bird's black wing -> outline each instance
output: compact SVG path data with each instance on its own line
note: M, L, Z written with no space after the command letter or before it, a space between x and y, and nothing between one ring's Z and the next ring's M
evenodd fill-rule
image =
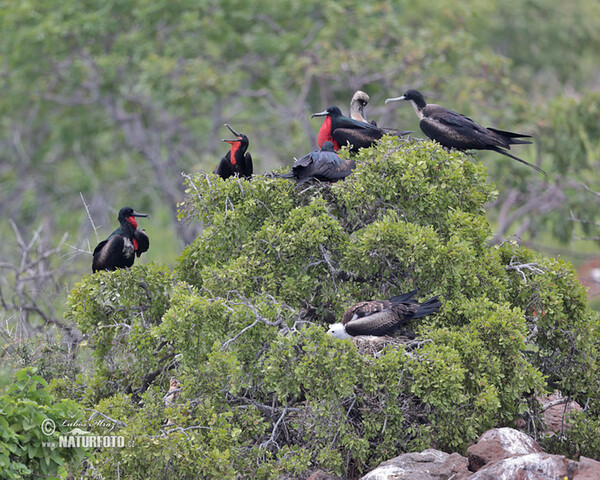
M119 259L123 252L124 240L121 235L114 235L105 240L100 242L95 249L93 254L92 271L94 272L98 270L113 270L117 267L120 267Z
M252 176L253 172L253 166L252 157L250 153L246 153L244 159L244 165L243 165L241 173L243 177L248 178Z
M383 136L382 130L373 128L369 129L356 129L336 128L333 132L332 136L339 146L344 146L348 144L352 145L351 151L357 152L359 148L369 148L378 140Z
M433 116L423 117L420 123L420 127L427 136L437 141L448 148L454 148L463 150L468 149L482 149L489 145L490 141L490 131L473 122L470 118L452 111L444 109Z
M407 321L395 311L397 309L385 309L366 316L360 317L350 321L345 324L346 332L352 336L363 335L372 335L379 336L388 334L392 332Z
M226 179L234 175L235 173L232 166L230 162L230 152L226 152L228 153L223 157L218 165L213 172L215 174L220 176L221 178Z
M134 232L134 238L137 242L138 246L136 253L137 257L140 257L142 253L148 251L150 242L148 237L143 230L136 229Z

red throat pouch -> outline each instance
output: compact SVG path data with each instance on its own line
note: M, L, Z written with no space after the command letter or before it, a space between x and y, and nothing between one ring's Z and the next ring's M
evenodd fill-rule
M336 152L340 148L336 141L333 139L332 132L332 124L331 117L327 116L324 121L319 131L318 136L318 144L322 149L323 144L327 141L333 142Z
M135 229L137 229L138 225L136 220L135 217L131 216L127 218L127 222Z

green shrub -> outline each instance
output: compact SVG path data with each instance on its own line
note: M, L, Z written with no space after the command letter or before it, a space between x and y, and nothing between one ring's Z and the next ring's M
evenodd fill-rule
M23 369L10 376L4 371L0 372L0 469L3 478L28 479L43 477L55 479L66 478L68 463L80 461L87 452L83 447L66 448L59 445L59 435L65 435L72 430L72 425L80 422L83 417L82 412L76 402L69 400L56 400L47 390L48 383L30 369ZM47 445L55 442L57 446Z

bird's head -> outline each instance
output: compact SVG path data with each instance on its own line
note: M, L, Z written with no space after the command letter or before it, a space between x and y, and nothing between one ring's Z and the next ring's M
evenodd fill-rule
M125 223L129 223L131 225L135 228L137 228L137 222L134 217L144 217L149 218L151 217L147 214L136 212L133 208L129 207L124 207L120 209L118 216L118 220L121 224Z
M236 138L234 139L222 139L222 141L228 143L233 146L236 145L248 146L249 144L249 140L247 136L243 134L237 132L228 124L224 124L224 126L228 128L233 134Z
M385 100L385 104L397 101L405 100L413 102L419 107L422 108L426 105L423 95L418 91L414 89L410 89L405 92L402 96L393 98L389 98Z
M331 106L324 111L320 112L311 114L311 118L315 117L324 116L337 117L342 116L342 113L338 106Z
M346 331L345 326L341 323L333 323L335 324L331 324L327 333L328 334L335 338L342 339L347 339L352 338Z

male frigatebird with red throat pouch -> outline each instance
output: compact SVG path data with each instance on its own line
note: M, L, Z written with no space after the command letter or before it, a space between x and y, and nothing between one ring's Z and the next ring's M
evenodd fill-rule
M338 106L331 106L326 111L315 113L310 117L322 116L326 117L318 133L318 144L321 148L326 141L333 142L335 150L339 150L340 146L351 145L350 150L356 154L360 148L367 148L371 146L385 134L389 134L399 136L409 133L390 129L383 129L369 123L352 119L343 115Z
M352 173L356 166L354 160L342 160L334 149L334 145L331 141L326 141L320 150L316 150L307 154L295 161L290 172L279 176L286 178L295 178L301 184L313 178L317 179L321 181L332 182L345 178Z
M143 230L139 230L135 217L145 217L149 218L149 215L136 212L130 207L124 207L119 211L118 218L120 225L116 230L115 229L107 239L99 243L94 250L93 254L92 271L95 272L99 270L114 270L117 268L130 268L134 263L135 256L139 256L149 250L149 239Z
M427 104L422 94L418 90L410 89L403 95L399 97L386 99L385 103L404 100L410 101L420 120L420 128L429 138L439 143L446 148L451 148L463 151L471 149L484 150L491 150L509 157L522 163L546 175L544 170L509 153L510 146L516 144L530 144L530 141L520 140L520 138L531 138L531 135L517 133L481 126L466 116L435 104Z
M228 128L236 137L235 139L222 139L222 141L230 144L232 149L223 157L213 173L218 175L224 179L237 175L248 179L252 176L253 170L252 158L250 153L246 153L249 145L249 140L247 136L239 133L234 130L227 124L223 125Z

